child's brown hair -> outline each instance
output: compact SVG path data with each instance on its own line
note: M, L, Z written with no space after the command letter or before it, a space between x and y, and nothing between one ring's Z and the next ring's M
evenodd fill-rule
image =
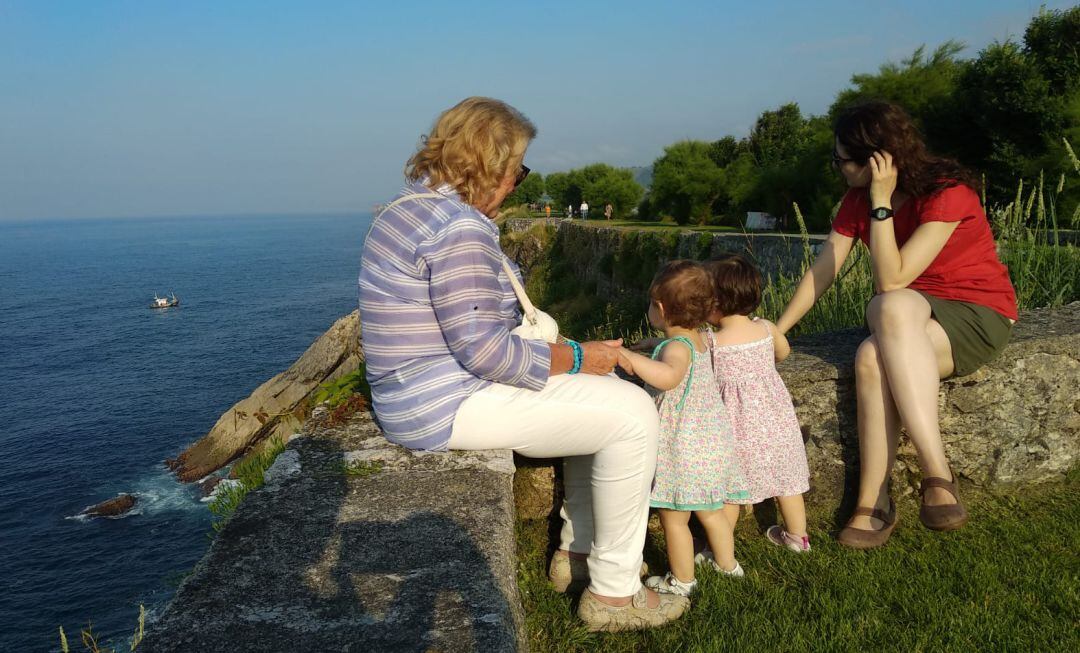
M736 315L749 315L757 309L762 300L762 275L755 265L745 257L739 254L730 254L707 262L703 265L710 275L715 289L715 307L723 316Z
M668 324L691 329L701 326L714 308L715 292L711 275L698 263L688 260L673 260L664 264L656 274L649 289L649 298L662 305L664 318Z

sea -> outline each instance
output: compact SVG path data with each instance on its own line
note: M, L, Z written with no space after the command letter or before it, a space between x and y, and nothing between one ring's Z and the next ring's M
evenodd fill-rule
M371 215L345 215L141 218L0 222L0 651L58 651L61 625L75 650L81 650L78 631L90 627L99 641L126 650L142 604L153 619L212 543L212 517L197 488L177 482L162 463L205 434L222 413L270 377L288 367L333 321L355 309L359 256ZM83 519L80 510L121 493L134 494L137 508L119 519ZM179 307L151 310L153 296L176 293Z

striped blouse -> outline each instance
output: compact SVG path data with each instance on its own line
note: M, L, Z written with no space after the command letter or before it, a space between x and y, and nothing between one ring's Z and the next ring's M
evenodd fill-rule
M549 344L520 338L508 332L520 321L517 301L502 264L498 229L487 217L463 201L450 186L437 189L442 198L409 199L399 203L375 218L364 245L359 278L359 305L367 379L371 387L374 413L388 440L412 449L446 450L459 404L474 392L494 382L538 391L546 385L550 363ZM404 188L398 196L433 192L418 182Z

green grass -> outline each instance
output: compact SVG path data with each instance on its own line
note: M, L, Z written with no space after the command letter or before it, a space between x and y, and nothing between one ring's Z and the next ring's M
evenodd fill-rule
M285 448L285 442L279 437L275 437L259 452L236 463L230 476L240 480L240 484L219 488L214 499L209 505L209 510L215 517L212 526L215 532L220 531L229 518L236 510L248 492L261 487L264 483L264 473L272 464L276 458Z
M524 604L531 652L620 651L869 651L1080 650L1080 562L1075 545L1080 538L1080 474L1064 483L1009 495L987 497L969 507L973 518L962 531L935 534L918 524L916 504L901 501L899 526L885 548L863 552L845 549L834 542L832 511L810 513L813 553L802 556L772 546L759 534L755 520L744 516L736 533L736 553L748 576L741 581L702 571L699 575L700 589L688 614L668 627L639 633L589 634L575 617L576 598L555 593L546 580L548 533L545 521L518 523L519 584ZM645 557L654 573L667 571L661 536L650 534Z
M377 460L373 461L354 460L347 463L342 463L340 468L343 475L363 478L374 475L382 471L383 467L383 463Z

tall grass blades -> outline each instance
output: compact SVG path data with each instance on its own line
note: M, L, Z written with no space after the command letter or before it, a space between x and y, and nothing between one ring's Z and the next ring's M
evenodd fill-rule
M117 653L115 648L102 647L92 630L92 624L80 631L80 639L86 651L90 653ZM129 652L135 652L144 637L146 612L144 606L140 604L138 621L135 632L129 642ZM60 625L59 630L60 645L62 653L71 653L64 629Z
M265 480L264 473L285 448L285 443L281 437L273 437L262 450L247 457L235 464L230 475L236 482L227 484L223 483L216 488L214 499L209 506L210 512L217 518L212 525L216 532L220 531L245 497L247 493L262 486Z

